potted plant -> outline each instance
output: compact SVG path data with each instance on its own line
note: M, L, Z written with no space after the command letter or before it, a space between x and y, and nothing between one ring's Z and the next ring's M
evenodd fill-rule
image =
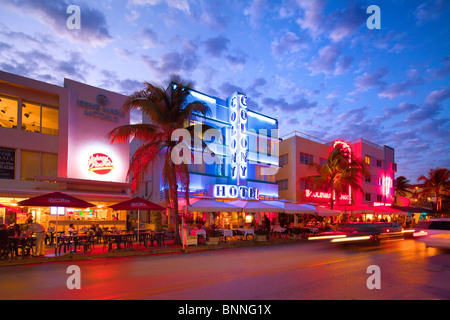
M207 240L205 243L209 245L215 245L219 244L220 239L222 236L222 235L218 230L217 232L216 227L215 225L211 225L210 228L207 229Z

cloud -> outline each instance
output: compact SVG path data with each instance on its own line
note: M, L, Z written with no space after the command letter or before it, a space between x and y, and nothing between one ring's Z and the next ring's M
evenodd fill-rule
M302 29L308 30L311 34L314 39L321 34L322 34L324 25L322 15L322 11L326 3L322 0L305 0L298 3L299 7L303 10L303 15L296 21Z
M389 67L382 67L377 69L374 73L370 73L366 72L362 75L356 78L355 85L357 90L349 93L349 95L354 95L368 90L375 87L382 87L386 86L386 82L381 79L386 76L389 71Z
M250 6L245 9L244 11L244 15L249 16L250 20L250 24L254 27L258 26L263 16L265 11L269 6L266 0L253 0L253 1Z
M414 15L416 20L417 25L421 25L428 21L437 20L441 15L445 16L445 12L450 8L448 0L433 0L431 1L427 1L418 6L414 11Z
M129 0L128 3L129 5L142 6L150 5L151 6L157 5L164 2L169 6L167 7L177 9L186 13L190 13L190 9L189 2L185 0L164 0L166 1L160 0Z
M278 99L268 98L264 98L262 102L264 106L274 111L282 111L292 113L300 110L304 110L313 108L317 106L317 103L308 101L305 97L299 97L295 98L294 102L290 103L286 101L284 97L279 97Z
M206 52L208 56L212 57L217 58L221 57L224 52L228 51L228 46L229 48L230 41L227 37L223 36L217 36L219 37L210 38L204 41L203 44L205 48L205 52Z
M305 46L305 41L304 37L298 37L295 33L288 31L279 39L275 39L271 44L272 53L276 58L286 53L292 54L301 50L301 48Z
M13 0L6 3L6 5L11 7L19 12L37 20L51 28L51 30L61 37L67 38L73 42L78 42L93 46L103 46L107 43L113 40L109 32L105 16L103 12L84 4L80 6L81 16L81 29L77 30L71 30L67 28L67 20L71 15L66 12L71 3L65 0L59 1L44 1L22 0Z
M394 83L389 86L381 91L378 95L380 97L392 99L396 98L399 96L409 93L414 93L410 88L421 85L425 83L424 79L419 76L419 72L416 70L410 70L407 80L398 83Z
M307 63L307 68L311 71L313 75L323 73L327 75L336 75L343 74L348 71L351 65L353 58L350 56L342 56L340 47L336 45L328 45L319 49L319 54L309 63Z

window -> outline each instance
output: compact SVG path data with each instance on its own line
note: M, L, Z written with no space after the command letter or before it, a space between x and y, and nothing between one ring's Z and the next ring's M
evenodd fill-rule
M397 163L392 163L392 170L395 172L397 172Z
M255 180L257 180L269 182L275 182L275 175L273 174L273 170L272 170L268 167L257 165L255 165Z
M281 166L281 167L288 164L288 154L284 154L286 155L281 155L279 158L279 166Z
M382 178L380 177L377 178L377 183L378 185L382 185Z
M365 200L367 201L371 201L371 194L370 193L366 193L365 196Z
M314 156L312 155L307 154L303 153L300 153L300 164L304 164L306 165L310 163L310 162L314 162Z
M368 175L366 176L365 177L365 182L370 183L371 181L371 177L372 176Z
M0 96L0 125L1 127L12 128L17 128L18 105L18 100L16 99L8 98L4 96Z
M285 180L281 180L277 181L278 186L279 190L287 190L288 188L288 179L283 179Z
M382 160L377 159L377 167L380 167L381 169L382 165Z
M22 105L22 130L33 132L40 132L41 122L41 106L38 104L27 102L23 102Z
M57 154L44 153L29 151L22 150L21 155L21 180L35 180L35 177L40 176L57 177Z
M384 200L382 198L384 197L381 195L377 195L377 202L381 202Z
M328 160L323 158L319 158L319 165L322 166L326 164Z
M370 165L371 164L371 160L370 156L367 156L366 154L365 159L365 163Z
M47 134L54 135L58 135L59 122L58 120L59 116L59 112L58 109L45 106L42 106L42 133Z
M300 179L300 190L307 190L305 189L311 190L312 188L312 182L310 180L304 179Z

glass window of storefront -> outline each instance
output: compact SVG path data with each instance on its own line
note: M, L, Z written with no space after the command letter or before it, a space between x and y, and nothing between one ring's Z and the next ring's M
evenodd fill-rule
M15 128L17 127L18 105L18 100L16 99L5 97L7 96L0 95L0 126L2 127L11 128Z
M22 105L22 129L27 131L47 134L54 135L58 135L58 109L34 103L30 102L24 102Z
M58 109L50 107L44 106L42 106L42 133L47 134L54 135L58 135L59 123L58 119L59 115Z
M45 153L31 151L21 150L21 180L35 180L35 177L40 176L57 177L57 154Z

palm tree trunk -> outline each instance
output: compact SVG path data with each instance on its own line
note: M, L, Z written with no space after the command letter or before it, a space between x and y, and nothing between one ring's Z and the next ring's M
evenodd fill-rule
M175 230L174 237L174 245L178 245L182 244L181 241L179 229L179 224L178 199L178 187L177 183L175 166L172 162L172 171L171 173L173 176L172 180L174 184L171 189L171 193L173 201L174 207Z

